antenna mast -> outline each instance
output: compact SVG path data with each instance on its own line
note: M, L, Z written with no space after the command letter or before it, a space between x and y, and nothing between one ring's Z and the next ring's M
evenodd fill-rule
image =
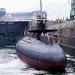
M42 0L40 0L40 10L42 13Z

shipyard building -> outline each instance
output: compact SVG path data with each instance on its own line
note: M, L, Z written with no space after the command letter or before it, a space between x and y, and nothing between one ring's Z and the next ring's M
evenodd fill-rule
M30 19L32 17L32 13L30 12L31 13L26 12L28 13L13 13L15 14L11 13L13 14L9 13L6 13L5 9L4 8L0 8L0 47L3 47L15 45L18 40L24 36L24 32L27 28L28 29L29 24L29 20L27 19Z

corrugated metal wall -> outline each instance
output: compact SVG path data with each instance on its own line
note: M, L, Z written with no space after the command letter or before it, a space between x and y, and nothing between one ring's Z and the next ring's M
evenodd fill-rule
M0 47L10 46L15 45L18 40L24 35L24 30L27 29L28 29L28 22L0 22Z

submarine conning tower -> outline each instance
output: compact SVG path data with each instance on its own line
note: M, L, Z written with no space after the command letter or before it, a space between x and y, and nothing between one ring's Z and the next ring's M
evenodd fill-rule
M47 17L47 13L42 11L34 11L33 13L33 17L32 22L29 29L30 32L34 32L38 33L43 32L46 30L46 25Z
M43 32L45 32L46 28L47 17L47 13L42 11L37 11L33 12L33 17L32 22L29 29L29 32L32 32L35 36L36 34L37 39L40 39L40 34Z
M43 31L45 34L46 29L47 17L47 13L44 11L42 11L42 0L40 0L40 10L38 11L34 11L33 14L32 23L30 25L29 32L35 33L33 34L36 35L37 39L40 39L40 35Z

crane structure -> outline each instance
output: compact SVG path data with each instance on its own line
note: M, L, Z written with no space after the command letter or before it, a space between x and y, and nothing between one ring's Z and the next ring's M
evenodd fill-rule
M75 0L71 0L71 8L70 15L70 19L74 19L75 17Z

